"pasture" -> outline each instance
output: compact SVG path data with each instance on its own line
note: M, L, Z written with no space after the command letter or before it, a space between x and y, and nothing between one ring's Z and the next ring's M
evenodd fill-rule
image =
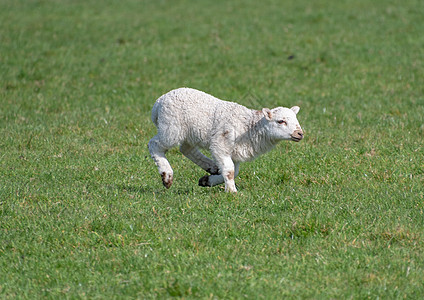
M0 11L0 298L5 299L122 299L143 298L262 299L293 298L374 299L416 299L424 295L424 8L424 1L364 0L213 1L61 0L1 0ZM234 101L251 108L300 105L298 117L306 136L300 143L282 142L272 151L254 161L242 164L236 182L238 194L225 194L223 187L203 188L196 184L205 173L175 149L167 154L175 175L174 185L166 191L146 146L156 130L149 116L155 100L166 91L184 86L200 89L222 99Z

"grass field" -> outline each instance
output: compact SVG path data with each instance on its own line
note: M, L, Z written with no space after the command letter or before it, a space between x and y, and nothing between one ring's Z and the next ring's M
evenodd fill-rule
M0 0L0 299L75 298L87 299L158 298L261 299L301 298L364 299L418 299L424 296L424 7L424 1L367 0L209 1L210 0L140 1ZM222 186L207 189L197 186L198 179L206 174L174 149L168 155L175 172L174 186L166 191L146 146L156 131L149 114L155 100L164 93L179 86L193 87L252 108L300 105L299 119L306 136L301 143L282 142L273 151L250 163L243 164L237 181L238 195L224 193Z

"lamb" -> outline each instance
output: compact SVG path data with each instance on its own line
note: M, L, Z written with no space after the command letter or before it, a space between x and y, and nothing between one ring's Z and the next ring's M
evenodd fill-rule
M296 116L300 109L297 105L290 108L280 107L272 109L252 110L236 103L221 100L201 91L189 88L180 88L171 91L158 98L153 107L151 118L157 129L158 133L149 141L148 146L151 156L157 166L165 187L170 188L173 182L173 171L165 155L168 150L176 146L180 146L180 151L189 159L210 174L199 179L199 186L210 187L220 184L225 183L225 192L237 192L234 179L239 174L239 166L241 162L252 160L258 156L270 150L281 140L291 140L297 142L303 139L304 135ZM210 150L212 160L200 152L199 148Z

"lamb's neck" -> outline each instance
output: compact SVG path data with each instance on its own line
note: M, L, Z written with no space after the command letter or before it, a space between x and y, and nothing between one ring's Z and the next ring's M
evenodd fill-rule
M264 118L261 112L260 118L256 119L255 122L249 131L250 138L252 142L252 146L256 156L267 152L273 148L278 142L272 139L271 139L267 130L266 125L267 120Z
M239 154L243 161L246 160L251 160L262 154L267 152L273 148L278 142L271 139L270 138L266 128L266 121L261 111L256 111L252 110L252 115L246 132L238 142L239 145L238 150Z

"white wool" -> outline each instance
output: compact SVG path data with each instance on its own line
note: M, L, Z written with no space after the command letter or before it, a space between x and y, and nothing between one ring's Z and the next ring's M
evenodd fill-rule
M166 150L179 145L184 155L210 173L211 175L202 177L199 184L203 186L211 186L225 182L227 191L236 192L234 178L238 172L240 162L251 160L273 148L279 141L292 139L297 141L303 138L303 133L296 117L299 108L295 106L291 109L280 107L274 109L252 110L233 102L224 101L198 90L187 88L181 88L171 91L160 97L153 106L152 113L152 120L158 129L158 133L149 143L149 149L152 157L157 165L165 186L169 188L173 179L173 171L165 157ZM197 148L209 149L213 157L213 161L203 155Z

